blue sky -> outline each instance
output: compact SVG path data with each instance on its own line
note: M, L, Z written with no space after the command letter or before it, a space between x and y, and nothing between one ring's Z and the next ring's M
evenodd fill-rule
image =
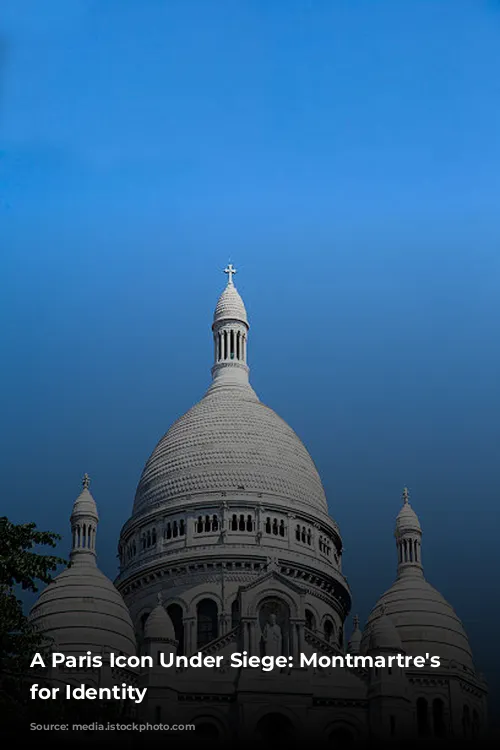
M2 361L0 470L4 508L11 518L67 533L67 520L84 471L89 471L102 518L98 540L102 570L115 575L117 533L131 510L135 487L146 458L169 424L205 392L211 363L210 316L225 279L221 271L230 257L239 270L236 282L245 299L252 324L249 354L254 388L300 433L317 464L346 544L345 567L362 620L395 573L393 524L405 483L424 526L424 554L428 577L452 602L465 623L482 668L491 670L484 630L494 625L492 586L498 579L499 351L500 3L471 0L228 1L80 0L3 0L1 9L0 160L1 333Z

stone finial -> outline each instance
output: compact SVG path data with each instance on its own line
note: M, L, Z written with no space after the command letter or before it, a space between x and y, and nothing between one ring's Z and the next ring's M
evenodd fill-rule
M232 280L233 275L237 273L237 270L233 267L232 263L229 263L227 267L224 270L225 273L228 274L228 284L233 284L233 278Z
M163 601L163 596L161 592L160 591L157 595L157 599L158 605L162 605Z
M404 487L403 490L402 496L404 505L409 503L409 492L407 487Z
M82 482L83 489L88 489L90 485L90 478L88 474L86 472L83 477Z
M359 616L357 615L355 615L353 619L354 630L357 630L359 627L359 621L360 623Z

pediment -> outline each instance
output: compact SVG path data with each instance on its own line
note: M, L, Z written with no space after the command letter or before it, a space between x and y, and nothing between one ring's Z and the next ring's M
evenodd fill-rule
M258 578L245 585L240 587L240 592L245 593L262 588L267 583L274 582L280 584L290 591L295 593L298 596L304 596L306 592L305 589L298 585L289 578L277 571L274 570L267 572Z
M241 611L241 617L255 617L260 604L266 599L275 599L283 601L287 605L291 618L304 618L306 591L288 578L275 570L271 570L253 581L239 588Z

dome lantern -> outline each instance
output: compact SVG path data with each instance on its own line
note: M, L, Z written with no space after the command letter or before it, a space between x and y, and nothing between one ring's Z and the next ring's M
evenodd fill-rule
M234 284L233 277L237 271L230 262L224 271L228 276L227 284L218 301L215 309L212 328L214 341L214 364L212 369L213 385L242 385L248 387L247 344L247 337L249 326L246 310L243 301Z
M97 526L99 519L96 504L89 490L90 483L90 479L87 473L83 476L82 485L82 491L74 503L70 519L72 536L72 546L70 557L73 564L77 562L96 565L96 538Z
M398 557L398 577L403 575L412 574L418 574L422 575L421 546L422 531L418 517L409 502L409 493L406 487L403 490L403 505L396 519L395 534Z

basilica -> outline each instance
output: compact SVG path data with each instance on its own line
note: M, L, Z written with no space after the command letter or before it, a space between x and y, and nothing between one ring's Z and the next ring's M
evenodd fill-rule
M118 545L119 571L114 584L98 569L96 555L97 507L86 475L71 514L72 564L45 588L31 611L31 621L65 654L101 653L104 667L85 670L85 683L99 687L126 684L148 692L134 712L147 721L196 725L196 736L234 743L250 737L261 741L303 737L320 745L346 747L372 740L479 738L487 727L485 682L475 667L465 630L452 607L424 577L421 528L405 488L395 522L395 581L379 598L362 630L356 617L350 634L343 629L351 608L351 593L343 571L343 544L339 526L329 514L326 496L313 460L294 430L260 399L250 384L248 360L249 318L233 279L235 268L227 266L227 283L216 305L212 321L213 347L212 380L204 396L171 426L153 450L140 477L130 518L122 528ZM334 656L393 656L395 667L375 668L367 661L338 668ZM267 670L230 665L232 654L272 658L282 666ZM109 655L153 656L153 668L120 666ZM50 674L54 682L82 682L82 676L57 667ZM192 668L188 659L199 654L202 667ZM159 663L158 655L176 667L165 670Z

